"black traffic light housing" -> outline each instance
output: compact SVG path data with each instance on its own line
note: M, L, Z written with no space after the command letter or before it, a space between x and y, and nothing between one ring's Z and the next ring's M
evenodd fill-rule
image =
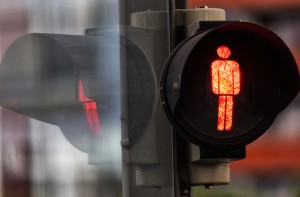
M277 115L292 101L299 91L299 74L296 63L289 49L280 38L270 31L260 26L244 22L226 23L197 34L183 41L171 54L167 60L161 78L161 97L164 109L169 119L179 134L189 141L200 146L201 158L225 158L240 159L245 157L245 146L259 137L270 127ZM233 103L233 107L224 107L225 111L232 108L231 116L232 125L231 129L217 129L222 109L220 102L220 97L228 99L225 103ZM222 71L218 71L217 79L219 95L213 92L213 63L217 61L224 63L218 68L229 69L225 64L238 64L236 77L232 69L226 77L221 78ZM227 83L233 83L238 80L239 91L227 93L220 90ZM230 57L218 57L218 47L228 48ZM231 114L226 111L225 115ZM223 121L227 121L226 116Z

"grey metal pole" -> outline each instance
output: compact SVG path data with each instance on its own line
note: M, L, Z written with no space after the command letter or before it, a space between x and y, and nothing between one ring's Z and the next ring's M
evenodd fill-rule
M186 0L176 0L175 3L176 10L177 9L187 9L188 7L188 1Z

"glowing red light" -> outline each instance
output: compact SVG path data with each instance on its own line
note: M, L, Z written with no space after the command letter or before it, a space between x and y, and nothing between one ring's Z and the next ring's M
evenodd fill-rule
M78 96L79 101L83 103L84 108L86 117L90 128L91 133L95 135L98 135L102 133L101 130L99 117L98 116L97 105L95 101L89 98L85 95L83 85L81 80L79 80L78 87L78 91L79 95Z
M233 117L233 105L234 107L233 95L239 94L240 90L240 72L239 65L236 61L232 60L225 60L232 54L229 48L225 46L220 46L217 50L218 56L223 59L214 60L211 65L212 86L212 90L214 94L219 95L218 117L218 121L217 130L221 131L225 130L230 131L232 127Z

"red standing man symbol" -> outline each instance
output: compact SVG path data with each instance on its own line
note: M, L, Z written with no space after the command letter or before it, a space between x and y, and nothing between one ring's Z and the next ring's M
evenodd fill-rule
M100 120L98 114L97 107L97 103L93 100L91 99L86 96L84 90L82 80L79 80L78 85L78 90L79 94L78 97L79 101L83 103L84 108L85 112L85 115L89 125L90 131L93 135L101 135L102 133L100 125Z
M223 131L225 130L230 131L232 127L233 117L233 109L234 105L233 96L239 94L240 90L240 70L239 65L236 61L232 60L227 60L231 54L230 49L226 46L220 46L217 50L217 54L221 59L216 60L211 63L212 86L212 90L214 94L219 95L218 114L218 118L217 131Z

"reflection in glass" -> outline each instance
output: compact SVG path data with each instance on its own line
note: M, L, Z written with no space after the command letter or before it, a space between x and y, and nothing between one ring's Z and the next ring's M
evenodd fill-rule
M2 9L9 11L0 13L0 49L1 54L0 75L1 135L1 196L34 197L49 196L53 197L100 196L109 197L150 195L155 196L171 196L172 191L171 144L170 128L160 108L158 90L158 80L163 63L168 53L167 4L165 0L153 1L129 1L125 3L116 1L76 0L69 2L57 0L40 1L36 0L16 1L1 0ZM149 24L136 24L132 18L139 10L143 16L154 13L161 22L154 28ZM1 19L11 20L15 23L5 23ZM154 12L143 12L149 9Z

